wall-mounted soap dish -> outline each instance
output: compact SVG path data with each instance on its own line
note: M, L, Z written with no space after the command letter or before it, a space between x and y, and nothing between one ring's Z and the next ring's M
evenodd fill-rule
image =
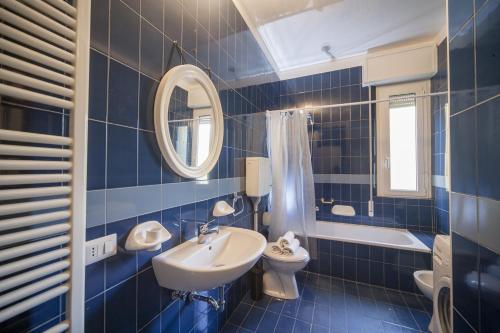
M331 210L331 213L335 215L344 216L354 216L356 215L355 210L352 206L344 205L334 205Z
M234 208L230 206L227 202L223 201L219 201L215 204L212 215L215 217L220 217L229 215L234 213Z
M163 242L167 241L171 238L171 234L157 221L148 221L137 225L132 229L126 240L125 249L130 251L139 250L155 251L160 249Z

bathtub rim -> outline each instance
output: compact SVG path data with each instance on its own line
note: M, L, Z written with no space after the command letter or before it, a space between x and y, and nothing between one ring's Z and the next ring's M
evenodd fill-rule
M317 220L316 223L322 223L329 224L333 223L345 225L348 225L349 227L362 229L371 228L375 228L380 231L380 230L384 230L392 232L396 231L399 232L404 232L412 241L412 245L407 245L409 246L402 245L362 240L354 238L342 237L318 234L317 232L313 235L308 235L308 238L324 239L357 244L361 244L370 246L381 247L425 253L432 253L432 249L430 248L419 239L410 231L408 229L372 226L366 225L361 225L341 222L337 222L325 221Z

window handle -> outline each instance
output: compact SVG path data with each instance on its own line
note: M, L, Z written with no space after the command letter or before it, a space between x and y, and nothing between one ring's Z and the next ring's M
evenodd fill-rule
M388 169L390 169L390 157L386 156L384 160L384 167Z

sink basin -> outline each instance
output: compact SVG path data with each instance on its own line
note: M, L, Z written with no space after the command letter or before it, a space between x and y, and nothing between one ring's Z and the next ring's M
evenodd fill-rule
M175 290L188 291L201 291L211 289L232 281L246 273L258 260L262 254L267 244L266 239L260 234L252 230L230 227L220 227L219 233L211 235L210 241L205 244L198 244L198 237L193 238L153 258L152 262L155 274L159 284L163 287Z

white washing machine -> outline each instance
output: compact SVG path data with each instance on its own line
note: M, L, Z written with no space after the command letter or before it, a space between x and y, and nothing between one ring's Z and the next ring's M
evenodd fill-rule
M451 249L450 236L444 235L436 235L433 248L433 316L429 328L432 333L452 333L452 329L451 325L452 321L452 309L451 298L452 278L451 255Z

